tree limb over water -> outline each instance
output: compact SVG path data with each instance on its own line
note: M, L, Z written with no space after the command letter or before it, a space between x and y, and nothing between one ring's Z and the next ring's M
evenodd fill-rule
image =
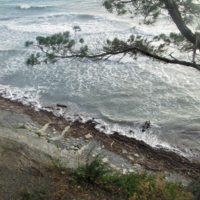
M82 31L78 25L74 27L75 34L71 36L69 32L65 32L46 37L39 36L36 38L37 46L41 51L35 54L33 54L27 59L26 64L29 65L34 65L42 63L40 62L49 63L53 63L60 59L68 59L72 58L97 60L108 59L112 56L121 55L123 56L127 55L135 59L137 59L139 55L146 56L155 60L173 64L177 64L195 68L200 70L200 57L196 50L196 49L200 49L200 38L198 32L193 32L188 26L196 24L197 26L196 30L198 30L198 25L200 14L200 8L199 1L194 2L193 0L151 0L104 0L102 3L105 8L110 12L115 12L119 15L123 15L126 14L133 18L140 15L141 22L147 26L156 23L159 18L164 14L169 16L171 20L176 26L179 32L180 33L161 34L153 38L149 38L139 35L132 35L128 38L124 40L117 38L111 40L107 39L103 44L98 46L95 50L91 50L85 43L83 38L77 38L77 32ZM188 53L190 59L186 60L181 60L172 56L173 52L174 51L181 53ZM34 45L32 41L27 41L24 46Z

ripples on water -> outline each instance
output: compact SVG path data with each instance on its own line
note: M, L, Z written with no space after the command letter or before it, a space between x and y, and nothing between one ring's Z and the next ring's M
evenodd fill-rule
M199 152L199 143L200 139L199 124L199 109L200 99L198 91L200 87L199 80L199 73L195 69L191 69L183 66L177 66L169 65L152 61L146 58L141 58L136 61L127 57L118 63L116 58L112 58L108 61L92 62L85 62L62 60L54 65L41 65L33 68L25 66L25 59L28 55L30 50L25 49L23 45L26 40L33 40L36 36L41 35L45 36L51 34L68 30L72 31L73 25L80 25L82 30L77 37L84 37L86 42L89 43L91 48L95 48L94 44L98 41L102 41L105 37L112 38L116 36L126 38L131 34L144 34L150 37L164 30L170 32L166 26L161 24L159 28L153 28L147 29L143 26L132 29L134 25L127 20L110 15L97 4L88 0L83 2L77 1L43 1L42 4L36 1L32 4L28 4L24 1L13 1L5 0L0 10L0 69L0 91L8 98L21 100L26 104L30 104L40 108L44 105L50 104L63 103L68 105L68 109L66 113L61 112L55 114L62 114L66 117L73 116L78 113L83 115L87 119L87 117L94 117L101 123L106 125L105 132L109 134L115 131L142 140L153 146L160 146L171 149L179 149L184 155L191 156L196 156ZM141 133L141 124L149 119L152 123L152 128L145 133ZM134 130L134 134L130 133L130 130Z

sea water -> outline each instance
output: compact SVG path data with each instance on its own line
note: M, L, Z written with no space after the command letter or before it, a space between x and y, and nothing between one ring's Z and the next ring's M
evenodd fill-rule
M141 140L154 147L172 150L182 155L200 160L200 97L199 93L200 85L200 72L192 68L183 66L160 63L141 56L137 60L127 57L120 60L121 56L96 62L63 59L54 64L43 64L32 67L25 66L25 61L30 53L39 51L35 48L25 48L24 43L28 40L34 40L37 35L46 36L59 32L70 31L73 36L73 26L80 26L81 30L76 37L83 37L90 48L94 51L104 43L105 38L113 39L115 37L126 39L131 35L141 34L148 37L152 37L163 32L168 35L175 27L165 18L159 21L159 25L147 27L138 24L136 20L125 17L121 17L108 13L101 5L100 1L88 0L45 0L41 1L15 0L0 0L0 92L7 98L20 101L39 110L48 105L55 105L59 103L68 105L68 109L54 110L55 115L61 115L67 119L78 119L82 122L94 118L97 124L96 128L108 134L115 132ZM151 128L142 133L142 126L146 120L151 120ZM174 52L174 56L182 57L178 53Z

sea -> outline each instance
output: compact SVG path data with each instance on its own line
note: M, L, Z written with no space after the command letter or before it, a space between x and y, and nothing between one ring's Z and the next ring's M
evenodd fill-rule
M153 147L173 151L188 158L200 161L200 72L193 68L154 61L146 57L140 56L136 60L131 57L126 56L122 58L118 56L103 60L96 61L73 59L62 59L53 64L42 64L35 66L26 66L25 62L28 56L40 50L34 47L26 48L24 44L26 40L35 41L36 36L48 36L59 32L70 31L71 36L79 38L83 37L90 48L95 53L105 42L106 38L112 39L116 37L126 39L131 35L140 35L151 38L164 32L167 36L171 32L177 32L177 28L173 25L168 16L162 16L157 25L147 26L142 25L139 17L132 19L128 16L118 16L105 10L100 0L31 0L0 0L0 94L11 100L19 101L28 106L32 106L37 110L46 110L51 111L57 116L62 116L67 120L78 120L83 123L89 120L93 119L97 129L107 134L119 133L128 137L143 141ZM173 55L180 59L189 59L187 54L181 54L174 50ZM151 122L151 127L142 133L142 127L147 120ZM56 103L67 105L69 107L57 110ZM81 31L77 33L73 31L73 26L80 26Z

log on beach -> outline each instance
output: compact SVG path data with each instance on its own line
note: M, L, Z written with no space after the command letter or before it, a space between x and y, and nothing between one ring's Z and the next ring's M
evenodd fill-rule
M150 129L150 121L146 121L142 129L142 132L145 132L149 127Z
M57 107L67 108L67 105L61 104L57 104L56 103Z

